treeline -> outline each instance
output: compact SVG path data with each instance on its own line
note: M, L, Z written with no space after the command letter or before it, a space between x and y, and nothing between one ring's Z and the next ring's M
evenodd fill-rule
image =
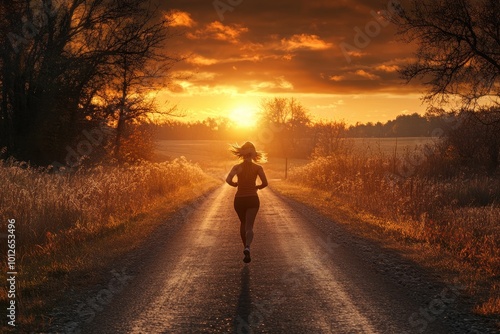
M359 123L346 127L344 135L351 138L370 138L403 137L428 137L433 136L433 131L443 126L443 117L436 115L420 115L416 113L409 115L401 115L384 123L380 122L374 123L370 122L366 123ZM157 127L157 135L159 139L192 140L233 140L237 137L254 136L259 133L260 129L244 129L236 127L229 119L222 117L217 118L208 118L202 121L194 121L188 122L177 120L171 120ZM313 122L309 120L306 125L306 132L312 132L319 127L318 124L324 124L329 122Z
M439 140L439 146L426 149L435 153L437 149L443 159L460 168L486 169L490 172L495 172L500 164L500 111L494 107L474 111L465 109L454 112L446 112L442 110L433 110L422 116L417 114L401 115L385 123L368 123L349 126L342 122L322 121L314 122L306 108L295 99L275 98L262 101L260 119L257 127L251 130L241 130L225 118L210 118L204 121L192 122L171 122L155 128L159 139L211 139L232 141L253 138L265 145L266 151L274 156L293 158L312 158L333 156L346 153L353 149L349 145L349 138L378 137L432 137Z
M223 117L218 117L216 118L208 118L202 121L194 121L188 122L180 120L172 119L166 121L160 125L154 126L154 131L157 139L164 140L243 140L255 134L255 130L251 129L238 128L232 123L230 119Z
M430 137L435 129L441 127L443 120L441 116L429 114L423 116L416 113L408 115L399 115L394 120L390 120L384 123L379 122L375 123L370 122L366 123L357 123L356 125L350 126L347 133L349 137L357 138L374 137L378 138L387 137Z

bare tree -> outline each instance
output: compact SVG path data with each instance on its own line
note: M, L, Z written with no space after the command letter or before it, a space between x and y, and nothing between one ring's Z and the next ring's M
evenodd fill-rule
M494 172L499 166L500 134L500 61L500 4L499 0L408 0L409 4L406 8L399 8L398 15L391 18L398 26L400 34L409 42L418 43L416 58L402 70L402 76L409 82L416 79L421 80L428 90L424 98L432 107L449 105L462 116L469 120L447 132L448 140L457 150L464 165L466 165L465 157L471 152L482 152L487 148L484 160L489 160L489 170ZM464 142L460 137L465 134L469 140ZM487 136L480 135L477 131L484 132ZM484 126L477 126L478 122Z
M428 89L425 100L431 103L450 103L457 97L461 107L474 108L481 106L496 105L500 104L500 15L500 2L496 0L409 0L409 5L399 10L399 15L391 17L393 21L398 25L400 34L409 42L416 42L418 46L415 60L402 70L402 76L409 81L419 78Z
M287 109L287 98L277 98L272 99L265 99L261 101L260 109L260 121L265 125L272 125L276 127L276 128L283 127L287 121L289 117L289 112Z
M260 112L260 120L261 126L273 129L277 135L281 145L282 152L287 157L293 150L297 150L299 143L307 131L307 127L310 123L311 119L307 110L303 105L294 98L276 98L272 99L265 99L261 101Z
M277 98L271 99L265 99L261 101L260 122L260 127L272 129L275 135L278 143L277 153L285 158L285 177L286 179L288 168L288 158L299 155L308 155L303 153L307 145L303 145L306 140L311 119L307 110L303 105L294 98Z
M115 33L119 35L118 39L124 41L123 50L115 57L112 74L109 81L100 92L106 96L103 100L112 122L116 124L116 133L114 143L114 156L120 160L120 152L121 142L125 134L126 127L133 123L153 122L157 120L173 114L176 107L159 108L156 103L152 92L161 87L165 84L166 76L172 65L179 60L164 53L163 49L164 43L170 36L167 29L169 22L165 19L155 20L156 10L145 10L127 21L127 25Z
M9 153L23 160L30 160L35 163L49 163L55 160L64 161L67 145L75 141L85 129L96 126L98 122L108 122L113 113L120 109L122 122L145 115L148 103L143 90L130 88L140 86L147 76L155 76L154 67L149 66L161 57L157 51L168 38L167 25L152 0L60 0L56 1L46 0L34 1L12 0L7 6L3 0L1 7L0 28L6 41L0 45L0 80L2 87L1 103L2 129L7 129L7 134L2 134L0 146L7 146ZM107 108L101 97L110 93L112 85L120 82L120 78L125 78L127 104L123 102L118 109ZM156 68L156 74L164 72L161 66Z
M348 149L352 148L352 141L347 141L348 128L344 122L331 122L321 121L314 124L315 139L314 148L312 156L315 158L332 156L338 154L346 153Z
M296 99L292 98L288 100L289 119L288 119L286 124L289 135L289 139L291 143L294 147L298 147L301 137L303 138L307 133L308 126L311 122L311 118L307 109L299 102Z

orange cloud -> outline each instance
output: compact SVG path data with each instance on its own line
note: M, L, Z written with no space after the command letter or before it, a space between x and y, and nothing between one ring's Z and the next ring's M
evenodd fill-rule
M183 80L187 82L189 82L187 80L192 83L192 82L201 81L210 81L214 80L217 75L216 73L210 72L198 72L186 70L182 70L184 71L176 71L171 74L172 78L176 80Z
M303 34L297 35L297 34L288 39L282 39L281 42L283 48L288 51L300 49L321 50L325 50L331 48L334 44L321 40L319 36L315 35L311 35Z
M196 25L196 22L192 19L190 14L188 12L184 12L179 10L172 10L165 14L165 18L170 22L170 26L175 27L192 27Z
M364 70L358 70L354 73L358 76L366 78L370 80L376 80L381 78L377 76Z
M348 51L346 54L351 57L360 58L365 56L369 53L358 51Z
M345 76L339 75L333 75L328 78L329 80L337 82L341 81L345 79Z
M340 106L344 105L345 104L343 100L338 100L336 102L324 105L316 105L312 108L320 110L325 109L336 109Z
M290 81L286 80L284 76L279 76L281 77L276 77L274 81L264 81L257 83L252 84L253 91L263 91L276 89L283 90L293 90L294 88L293 84Z
M242 26L237 24L231 26L227 25L227 26L220 22L216 21L209 24L203 29L200 29L193 33L189 33L186 37L193 39L212 39L229 42L235 44L239 42L239 38L241 34L248 32L248 28Z
M390 73L396 72L400 70L400 67L397 65L381 65L376 67L376 70L382 71Z
M191 64L202 66L208 66L216 64L220 61L219 60L211 58L207 58L200 55L196 55L189 57L186 61Z
M240 50L244 51L255 52L262 52L260 51L264 50L264 45L259 43L256 43L248 42L246 43L240 47Z
M168 87L168 91L177 95L186 96L223 96L228 97L235 96L239 95L239 87L232 85L211 85L207 84L197 85L190 82L182 81L174 81L170 87Z

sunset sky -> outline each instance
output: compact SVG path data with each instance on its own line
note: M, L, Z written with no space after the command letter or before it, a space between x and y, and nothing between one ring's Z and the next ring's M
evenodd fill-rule
M371 0L308 0L304 1L224 0L219 1L173 0L163 4L167 16L173 19L172 32L175 36L169 43L170 52L189 58L172 68L170 86L159 94L161 100L167 100L184 111L189 119L204 119L208 117L225 116L251 123L262 99L276 97L295 97L310 111L314 119L343 120L348 123L385 121L403 113L424 112L426 108L420 100L423 90L414 84L406 85L399 77L397 70L412 57L413 46L403 43L395 34L395 27L383 18L384 12L389 13L387 1ZM215 4L220 6L216 11Z

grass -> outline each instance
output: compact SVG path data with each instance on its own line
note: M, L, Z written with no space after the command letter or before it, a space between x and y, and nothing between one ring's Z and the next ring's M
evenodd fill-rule
M354 230L369 231L365 236L373 237L373 228L377 230L381 240L389 236L403 248L408 246L416 251L416 260L426 266L431 264L434 270L451 272L469 286L471 295L475 295L476 303L475 311L484 315L500 316L500 283L500 235L499 227L500 207L500 177L469 173L443 177L450 174L445 162L438 163L439 156L413 158L411 173L402 167L405 161L383 154L366 154L354 152L316 159L305 166L294 169L290 174L289 182L277 186L281 191L320 210L327 215L336 215L343 208L344 216L336 221L343 222L355 221L351 226ZM300 195L314 190L319 194Z
M3 161L0 170L0 181L2 188L0 195L0 212L2 232L6 231L7 219L16 219L16 268L19 274L17 282L18 319L16 324L25 330L39 330L50 323L47 312L66 290L81 282L87 284L98 278L100 268L104 268L121 255L133 249L163 221L177 209L215 186L218 182L206 175L199 166L182 159L175 159L168 162L134 165L99 167L80 170L74 173L52 173L50 169L33 168L24 163ZM3 287L0 296L2 303L7 302L7 291ZM2 254L6 254L6 247L2 246ZM6 269L6 262L2 259L2 266Z
M407 150L412 150L417 146L429 144L433 143L434 139L430 137L403 137L399 138L348 138L352 141L353 147L358 151L370 152L376 154L393 154L394 152L399 155L403 155Z

